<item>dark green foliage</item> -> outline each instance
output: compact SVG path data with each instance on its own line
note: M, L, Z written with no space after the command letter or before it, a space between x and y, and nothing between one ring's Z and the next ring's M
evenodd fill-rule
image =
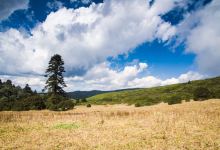
M168 105L178 104L182 102L182 98L180 96L176 95L172 96L167 100Z
M42 97L39 95L32 95L34 96L30 96L25 99L29 105L30 110L42 110L46 108L45 102L46 100Z
M122 91L135 90L133 89L119 89L121 90L107 91L94 90L90 91L79 91L69 92L65 94L69 97L69 98L78 100L83 99L84 99L100 94L108 93L113 92L118 92ZM134 88L137 89L139 88Z
M84 103L88 101L84 98L82 99L81 100L82 103Z
M1 99L0 102L0 111L7 111L11 110L12 106L13 106L13 102L6 99Z
M60 95L53 95L49 97L46 103L46 108L50 110L56 111L67 110L74 108L74 102L71 100L70 100L67 98Z
M32 95L34 93L28 84L26 84L26 85L23 90L24 90L24 92L29 94Z
M135 103L135 107L141 107L141 104L139 103Z
M87 107L91 107L91 104L87 104Z
M193 97L194 95L194 100L198 101L203 100L204 100L208 99L212 97L212 94L208 88L203 87L199 87L195 89L193 95L194 93Z
M34 94L30 87L27 84L23 90L20 86L16 86L12 84L11 80L8 80L5 82L0 81L0 110L24 110L33 109L29 107L31 102L28 101L27 98L33 98L31 97L37 94Z
M61 101L58 105L58 110L64 111L69 110L74 108L74 102L71 100L64 100L66 101Z
M76 104L80 103L80 102L77 98L75 101Z
M41 110L46 108L45 101L41 96L37 95L32 95L34 96L30 96L24 99L19 100L15 100L12 105L11 108L11 110L19 111L32 110Z
M58 110L58 104L62 101L67 100L63 98L65 97L58 95L51 95L47 100L46 104L46 108L50 110Z
M47 89L49 94L60 95L64 95L65 92L64 92L63 88L67 86L66 85L64 81L63 74L65 72L64 67L64 62L61 57L60 55L56 54L53 56L52 56L49 62L49 65L46 71L46 75L45 76L49 78L47 79L45 89Z
M66 85L64 81L63 74L65 72L64 67L64 62L61 57L60 55L56 54L53 56L52 56L49 62L49 65L46 71L46 75L44 76L48 77L48 81L47 79L46 83L45 89L47 89L49 98L47 100L46 105L47 109L55 111L62 111L72 109L74 106L74 101L70 100L65 96L65 91L62 89L67 86Z
M78 99L85 99L89 97L104 93L106 93L109 91L103 91L94 90L90 91L80 91L68 92L67 95L69 98L80 100Z

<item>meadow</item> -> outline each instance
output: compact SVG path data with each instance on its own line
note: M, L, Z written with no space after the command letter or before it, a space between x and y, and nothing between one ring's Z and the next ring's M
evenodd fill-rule
M139 107L129 106L124 104L110 105L94 105L90 108L83 106L76 106L73 110L61 112L55 112L46 110L38 111L20 111L22 112L8 111L0 112L0 149L34 149L44 149L48 150L53 149L65 149L88 150L92 149L103 150L113 150L129 149L134 150L149 149L160 150L167 149L171 150L178 149L205 149L216 150L220 149L220 99L211 99L213 100L201 101L194 101L173 105L169 105L162 103L152 106Z

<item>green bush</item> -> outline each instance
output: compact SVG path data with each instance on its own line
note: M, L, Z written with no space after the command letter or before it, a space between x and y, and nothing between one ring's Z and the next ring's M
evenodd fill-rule
M220 98L220 89L216 89L214 93L213 92L214 98Z
M53 96L49 97L46 103L46 108L50 110L57 111L63 111L68 110L74 108L74 103L73 101L68 99L68 98L58 95L51 95Z
M49 97L48 98L46 102L46 108L50 110L55 110L53 111L58 110L58 104L65 99L61 96L57 95L52 95Z
M91 107L91 104L88 104L85 106L90 107Z
M58 105L58 107L57 105L58 110L62 111L66 111L74 108L74 102L71 100L64 100L66 101L61 101Z
M82 99L81 100L82 103L87 102L86 98L84 98Z
M27 100L25 99L23 100L18 100L14 101L13 105L11 109L11 110L16 111L26 111L30 110L30 106Z
M141 107L141 104L140 103L136 103L135 106L136 107Z
M44 98L40 96L40 95L33 95L35 96L31 96L27 98L26 99L27 103L29 103L29 106L31 110L41 110L46 108L45 101L47 100L43 99Z
M212 94L209 89L208 89L204 87L200 87L196 88L193 94L195 102L196 101L200 101L208 99L212 97Z
M180 96L176 95L172 96L167 100L168 105L178 104L182 102L182 98Z
M12 110L18 111L29 110L41 110L46 108L45 101L41 96L37 95L32 95L34 96L27 97L26 99L18 100L14 101L12 108Z
M102 101L107 102L111 102L112 100L112 98L106 97L102 99Z
M13 103L13 102L6 99L0 99L0 111L7 111L11 110Z

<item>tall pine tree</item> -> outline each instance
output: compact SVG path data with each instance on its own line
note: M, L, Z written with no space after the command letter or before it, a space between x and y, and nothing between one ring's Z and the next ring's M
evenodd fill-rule
M53 55L55 56L52 56L49 62L49 65L46 71L46 75L45 76L49 78L47 79L45 89L47 89L49 94L60 95L64 96L65 92L63 89L66 85L64 81L63 74L65 72L64 65L64 61L63 61L61 56L57 54Z

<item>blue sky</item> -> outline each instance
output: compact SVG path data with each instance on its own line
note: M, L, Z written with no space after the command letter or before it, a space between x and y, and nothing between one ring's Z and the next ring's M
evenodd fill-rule
M219 62L220 52L219 47L220 31L219 27L220 13L220 5L218 0L138 0L131 1L117 0L21 0L2 0L0 6L0 76L3 80L10 79L17 84L22 86L28 83L35 89L39 91L43 88L45 81L43 75L50 57L54 54L61 54L65 62L66 73L67 91L80 90L111 90L124 88L147 87L159 86L195 80L220 75Z

